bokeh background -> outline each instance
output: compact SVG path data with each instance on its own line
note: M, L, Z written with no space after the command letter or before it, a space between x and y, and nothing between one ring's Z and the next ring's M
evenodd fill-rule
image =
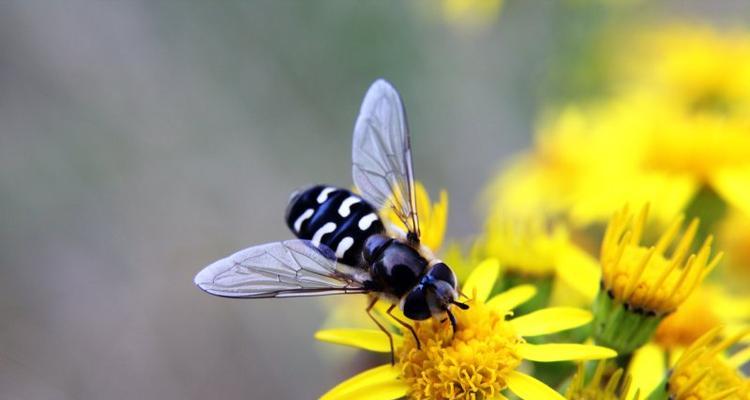
M478 18L457 19L445 14L440 1L267 1L259 2L95 1L73 0L64 2L10 1L0 2L0 399L86 399L315 398L342 378L355 374L350 363L327 363L331 346L315 342L311 336L326 316L319 300L229 301L205 295L192 285L192 276L208 262L251 244L290 237L282 218L288 194L297 186L317 182L350 186L350 134L362 96L372 79L385 76L399 88L409 111L417 176L435 193L442 187L450 192L449 238L473 234L481 224L480 192L507 155L528 145L538 116L548 104L596 94L610 55L627 55L628 48L611 47L608 36L653 21L696 20L717 26L747 24L750 8L747 1L506 1L498 11L489 6Z

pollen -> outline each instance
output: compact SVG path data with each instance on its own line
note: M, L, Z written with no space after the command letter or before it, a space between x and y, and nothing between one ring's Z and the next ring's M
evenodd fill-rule
M737 342L746 332L724 339L719 339L720 328L715 328L704 335L686 350L671 372L668 382L667 390L672 398L693 400L716 399L746 400L750 398L750 382L740 374L734 366L721 356L722 352Z
M695 218L678 240L678 234L683 223L683 217L678 218L667 228L654 245L647 247L640 244L648 214L648 206L642 208L637 216L630 213L627 206L614 215L608 226L602 243L601 256L603 286L612 298L624 304L631 309L658 315L665 315L674 311L682 304L720 260L721 253L711 258L711 247L713 238L709 236L702 244L696 253L689 254L697 232L699 221Z
M410 399L478 399L493 398L507 387L506 377L521 364L522 358L517 352L517 347L524 342L503 315L478 302L471 301L469 310L455 310L458 328L454 335L449 323L434 319L414 324L422 349L418 349L414 340L410 335L406 335L398 358L403 377L409 387Z

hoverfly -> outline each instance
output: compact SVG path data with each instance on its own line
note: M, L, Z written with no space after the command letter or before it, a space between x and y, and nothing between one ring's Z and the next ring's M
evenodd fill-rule
M457 321L451 311L453 304L465 310L468 305L458 302L457 278L451 268L433 255L430 249L420 243L420 230L415 193L410 138L405 111L400 96L391 84L381 79L374 82L365 95L353 134L353 179L360 195L345 189L324 185L313 186L293 193L286 211L286 223L298 239L269 243L250 247L211 264L197 274L194 281L199 288L213 295L235 298L273 298L353 294L368 294L371 298L366 309L367 314L390 339L392 363L394 354L392 334L370 313L377 302L383 300L390 303L387 314L411 332L420 347L419 340L413 326L391 314L396 304L410 320L425 320L431 317L449 319L454 333ZM392 211L406 228L406 232L394 226L386 226L379 211Z

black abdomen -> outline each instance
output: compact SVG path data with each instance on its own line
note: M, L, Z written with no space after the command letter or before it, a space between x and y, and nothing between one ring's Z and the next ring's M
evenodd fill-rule
M362 247L369 236L384 232L384 227L375 209L363 199L348 190L322 185L304 189L292 195L285 217L287 224L294 234L299 238L313 241L316 245L321 244L325 245L334 251L339 261L350 266L362 266Z

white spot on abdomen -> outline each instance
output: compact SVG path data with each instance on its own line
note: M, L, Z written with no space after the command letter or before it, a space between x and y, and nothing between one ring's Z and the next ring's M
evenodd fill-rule
M311 208L305 211L295 220L294 225L295 232L299 233L301 226L304 221L308 219L314 214L314 210Z
M377 214L371 213L364 216L360 219L358 223L358 227L363 231L368 229L372 224L372 223L378 219L378 218Z
M350 196L342 202L338 210L339 215L343 217L348 217L351 211L351 206L361 201L358 197L352 196Z
M323 189L317 197L316 201L320 204L321 204L326 201L328 197L331 192L336 191L336 188L328 187Z
M354 242L353 238L347 236L342 239L339 243L336 249L336 257L339 258L343 258L344 254L350 249Z
M336 224L332 222L328 222L316 231L312 239L312 243L316 246L320 245L320 243L324 235L333 232L336 228Z

